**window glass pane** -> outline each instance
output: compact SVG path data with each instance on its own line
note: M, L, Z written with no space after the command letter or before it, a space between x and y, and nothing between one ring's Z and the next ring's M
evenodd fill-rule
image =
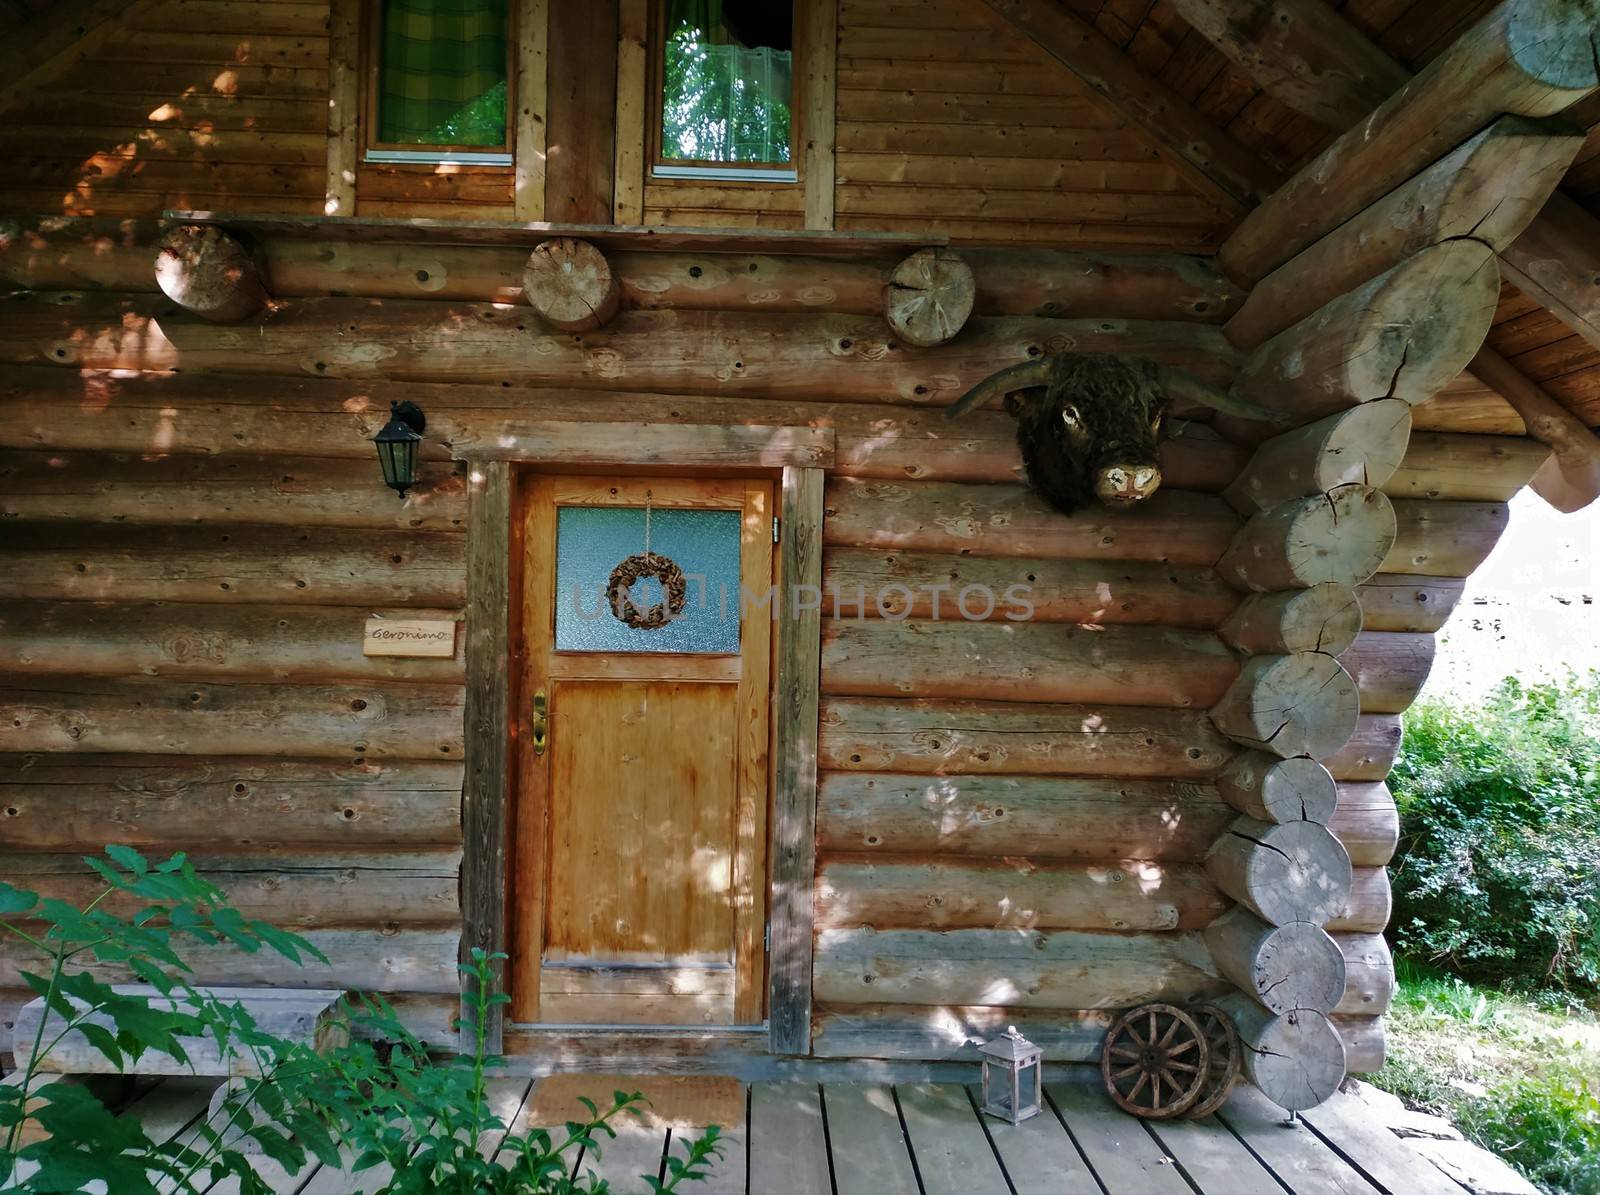
M378 139L381 143L497 147L506 145L507 89L507 0L384 0L379 72Z
M792 48L793 4L758 0L667 0L662 121L662 152L665 159L720 163L786 164L790 162L790 112L792 101Z
M657 629L637 629L618 618L605 597L613 570L627 558L644 552L645 513L642 508L561 507L557 515L555 648L562 651L652 652L735 654L739 651L741 512L730 510L652 510L650 517L650 553L671 559L685 575L685 607L679 616ZM656 579L645 576L629 589L635 606L646 611L664 600L664 590Z

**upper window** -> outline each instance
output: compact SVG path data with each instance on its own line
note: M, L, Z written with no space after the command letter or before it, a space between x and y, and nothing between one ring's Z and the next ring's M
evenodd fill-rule
M654 175L715 178L794 179L793 72L794 4L772 0L660 0L657 9L655 59L660 78Z
M455 162L497 165L511 165L508 72L510 40L506 0L377 0L376 32L368 77L368 162Z

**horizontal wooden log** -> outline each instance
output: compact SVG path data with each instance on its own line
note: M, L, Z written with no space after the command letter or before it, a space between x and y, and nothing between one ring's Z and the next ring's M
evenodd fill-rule
M1274 1016L1244 993L1232 993L1216 1003L1233 1020L1243 1047L1242 1059L1243 1075L1275 1104L1288 1111L1298 1111L1317 1106L1336 1093L1346 1074L1346 1060L1342 1039L1326 1016L1308 1008Z
M302 458L311 444L318 455L372 462L371 438L389 419L389 400L408 399L426 411L430 428L419 450L422 460L446 460L454 453L484 453L545 430L551 422L663 424L677 426L797 426L833 430L836 441L834 470L842 475L897 480L1020 481L1015 421L1001 411L975 413L963 420L957 435L939 410L868 403L789 402L759 398L698 396L420 382L373 384L331 379L170 374L119 376L105 372L74 373L45 366L0 366L0 447L204 455L241 453ZM1163 476L1170 487L1214 492L1228 485L1250 454L1205 424L1188 418L1175 422L1159 447ZM297 430L293 437L282 434L286 422ZM591 436L600 447L606 433Z
M817 1006L812 1020L812 1055L819 1058L979 1061L978 1048L1014 1026L1041 1050L1046 1062L1086 1062L1096 1060L1114 1015L1105 1011L1065 1009L1028 1009L999 1006L964 1006L929 1008L889 1004L842 1004Z
M1204 936L1219 971L1270 1013L1281 1014L1304 1008L1330 1014L1344 996L1346 985L1344 957L1338 946L1321 927L1307 922L1295 922L1283 927L1268 924L1246 908L1234 906L1206 929Z
M1218 255L1225 271L1237 280L1253 281L1365 208L1505 113L1534 117L1554 115L1588 94L1597 85L1591 13L1558 0L1507 0L1466 31L1365 119L1334 141L1241 222Z
M189 858L199 874L222 890L228 903L246 916L291 929L450 926L460 922L459 893L460 851L440 853L364 852L356 855L323 853L218 855L196 853ZM12 885L82 908L102 897L109 887L78 855L3 854L0 863ZM130 917L149 902L114 891L96 906L118 915Z
M304 936L330 960L326 965L310 958L299 966L268 950L245 954L234 947L183 944L179 950L191 968L190 981L201 986L264 986L284 988L344 988L371 992L398 991L444 995L459 991L456 964L460 934L454 929L427 928L395 931L364 929L308 930ZM22 987L21 971L39 972L42 958L32 948L9 938L0 944L0 988ZM82 968L104 982L129 982L131 972L122 964L86 962Z
M1129 508L1109 509L1095 504L1065 516L1021 486L976 486L933 483L913 484L839 479L830 481L825 500L824 543L830 546L1041 558L1162 561L1174 565L1212 565L1218 560L1238 525L1237 516L1218 498L1166 489Z
M1402 732L1399 716L1390 714L1372 714L1359 717L1354 733L1343 747L1322 757L1321 761L1339 781L1381 781L1387 777L1400 748Z
M1413 405L1433 396L1466 367L1486 336L1498 301L1499 275L1492 249L1477 240L1457 240L1425 249L1374 279L1335 299L1254 349L1234 383L1234 392L1251 401L1306 421L1380 398L1396 398Z
M1312 244L1257 283L1224 330L1232 344L1250 350L1337 296L1352 290L1428 246L1469 235L1499 252L1513 242L1543 205L1580 148L1570 128L1509 115L1498 120Z
M461 632L457 631L454 657L425 659L363 655L363 630L368 619L379 612L368 607L232 606L213 604L104 602L0 602L0 669L16 676L150 676L292 681L425 681L443 684L465 682ZM459 611L395 611L396 614L456 622Z
M1256 820L1277 823L1305 821L1326 825L1337 805L1337 785L1326 768L1314 760L1304 757L1282 758L1266 752L1248 751L1240 753L1217 777L1218 794L1233 808Z
M1461 598L1465 581L1460 578L1438 578L1412 574L1380 573L1368 579L1357 591L1362 604L1365 629L1380 631L1434 632L1442 627Z
M1335 1010L1339 1015L1380 1015L1388 1011L1394 995L1396 984L1393 960L1389 946L1381 933L1335 933L1334 937L1346 959L1347 983L1345 995Z
M1351 889L1352 867L1347 850L1327 828L1310 822L1268 823L1241 816L1219 840L1206 859L1206 869L1221 890L1271 924L1280 926L1301 921L1321 925L1345 909Z
M1385 490L1405 454L1411 426L1411 407L1397 399L1377 399L1331 415L1262 442L1241 474L1224 492L1225 499L1246 517L1287 500L1323 493L1345 484L1364 484Z
M1485 345L1474 358L1472 369L1474 376L1491 385L1505 398L1525 424L1528 437L1551 449L1548 456L1540 463L1529 480L1531 487L1554 508L1568 514L1584 508L1600 496L1600 438L1591 429L1580 408L1569 409L1510 362ZM1593 220L1585 213L1580 213L1593 226Z
M1538 215L1504 251L1501 264L1507 280L1529 299L1549 309L1554 316L1591 345L1600 342L1600 305L1595 300L1593 280L1600 257L1600 239L1596 235L1594 215L1574 196L1559 191L1552 194ZM1586 425L1592 426L1597 422L1590 404L1583 404Z
M822 853L852 853L872 857L900 855L1009 856L1082 860L1200 860L1235 816L1209 786L1160 780L978 775L927 777L868 772L823 772L818 787L817 846Z
M1388 927L1393 905L1392 889L1387 869L1383 867L1358 867L1353 868L1351 893L1345 908L1325 925L1330 933L1369 933L1380 934Z
M898 621L865 619L824 621L821 651L821 692L852 696L951 698L1051 702L1073 701L1156 707L1209 708L1227 689L1239 669L1234 656L1214 634L1159 627L1095 627L1039 622Z
M1334 1016L1331 1020L1344 1043L1348 1070L1350 1074L1370 1074L1382 1069L1386 1056L1385 1021L1383 1017Z
M1476 501L1507 501L1531 480L1550 455L1549 447L1529 437L1419 432L1413 435L1398 470L1381 487L1393 498L1442 499Z
M1194 711L1023 703L833 698L822 701L818 764L825 769L919 774L1115 775L1121 777L1210 778L1234 752L1205 716Z
M1395 541L1378 571L1455 578L1469 577L1488 556L1507 526L1510 511L1503 502L1432 501L1419 499L1397 499L1393 504L1397 527Z
M1217 565L1220 576L1241 589L1259 592L1310 587L1328 581L1347 586L1360 585L1392 557L1396 534L1396 515L1389 500L1381 491L1360 485L1344 485L1323 496L1289 500L1258 513L1236 532Z
M1336 751L1352 734L1362 704L1356 685L1335 658L1319 652L1299 652L1294 654L1250 657L1224 695L1211 710L1210 717L1220 731L1242 745L1286 758L1304 755L1319 758Z
M140 602L289 603L305 605L370 605L374 607L461 607L465 601L465 536L452 533L287 528L147 527L135 532L123 526L17 523L8 527L0 547L0 599Z
M461 759L463 694L460 686L347 684L343 685L267 684L207 681L185 682L154 678L29 678L0 689L0 753L65 752L218 755L278 755L340 759Z
M1230 906L1198 865L1131 860L1101 865L1047 863L1019 856L998 860L926 861L825 857L819 865L815 891L816 925L823 930L867 926L876 929L989 929L1154 931L1203 928Z
M401 502L383 485L376 460L285 462L264 457L234 456L217 460L195 457L138 457L85 453L52 453L0 451L0 520L104 522L131 525L263 524L302 527L399 528L430 531L461 530L465 520L464 481L452 467L442 464L422 465L419 485Z
M1337 808L1327 825L1345 846L1357 868L1380 868L1391 860L1398 846L1399 818L1395 801L1386 784L1379 780L1351 780L1339 783Z
M977 280L976 314L1222 321L1244 297L1205 258L1177 255L963 249ZM882 314L884 280L897 259L891 256L834 257L796 254L609 248L627 307ZM433 243L389 243L267 235L257 245L271 292L286 299L338 294L367 298L518 302L528 247ZM150 268L158 220L53 219L19 221L0 238L0 276L11 289L138 291L152 287Z
M1233 369L1234 352L1215 327L1181 322L1019 317L975 317L956 341L929 349L902 345L880 320L868 316L625 310L601 330L577 334L545 333L527 309L507 305L334 298L284 301L250 338L250 353L240 353L239 333L194 319L149 296L86 292L28 292L0 302L0 361L88 369L133 369L450 382L494 377L513 385L546 385L598 389L802 399L828 398L944 405L999 368L1059 349L1141 353L1220 381Z
M1306 589L1249 594L1218 630L1226 643L1245 654L1278 654L1305 651L1320 651L1337 656L1347 649L1360 632L1364 621L1360 601L1351 587L1328 580Z
M1107 625L1150 624L1199 629L1215 628L1234 608L1238 597L1209 567L1175 566L1157 562L1125 561L1114 565L1099 561L973 557L954 554L835 548L825 551L823 561L823 611L835 618L956 618L972 620L1018 621L1025 612L1029 621ZM990 610L982 597L983 589L996 596ZM1014 585L1017 605L1003 600ZM978 587L962 605L960 595L970 587Z
M1153 999L1188 1000L1215 994L1228 988L1214 973L1202 940L1196 933L1110 934L1005 930L902 930L842 929L818 933L813 964L813 991L819 1003L951 1004L1093 1009L1123 1007Z
M423 1043L434 1048L454 1050L459 1044L459 1032L453 1021L459 1010L459 997L399 992L378 992L390 1005L400 1022ZM0 988L0 1040L10 1041L17 1015L25 1004L36 998L31 990L24 988Z
M1362 713L1401 713L1413 703L1426 681L1434 661L1436 642L1434 634L1372 631L1360 634L1350 649L1340 656L1340 661L1359 687Z
M94 852L113 842L145 851L274 852L290 857L308 849L342 851L364 848L405 849L459 844L462 771L460 762L358 760L353 762L238 757L194 758L156 756L36 754L0 756L0 823L6 843L20 851Z

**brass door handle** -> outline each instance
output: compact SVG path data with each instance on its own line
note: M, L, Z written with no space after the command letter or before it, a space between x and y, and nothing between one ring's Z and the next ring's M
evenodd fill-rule
M545 752L548 740L548 707L546 694L542 689L533 694L532 705L532 743L536 756L542 756Z

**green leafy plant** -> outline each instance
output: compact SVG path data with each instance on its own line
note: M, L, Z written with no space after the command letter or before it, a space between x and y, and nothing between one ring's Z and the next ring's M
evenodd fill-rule
M1404 744L1391 780L1402 815L1401 843L1394 864L1394 932L1399 950L1451 969L1473 980L1532 988L1563 987L1589 992L1600 989L1600 680L1525 685L1508 678L1476 709L1433 701L1419 704L1407 715Z
M1585 1074L1566 1068L1532 1078L1519 1078L1497 1085L1484 1100L1468 1102L1461 1113L1462 1128L1477 1141L1505 1157L1541 1187L1569 1195L1600 1195L1600 1098L1587 1084Z
M324 958L306 939L241 915L180 855L153 867L134 850L112 846L105 860L87 859L108 885L84 910L0 882L0 932L22 943L38 962L22 977L60 1019L41 1021L19 1079L0 1087L0 1188L45 1192L74 1192L97 1180L116 1193L196 1192L231 1177L245 1195L269 1191L242 1151L247 1142L294 1174L316 1160L378 1177L376 1167L387 1168L380 1190L394 1192L588 1192L609 1190L602 1180L568 1177L578 1149L600 1156L618 1115L637 1115L641 1095L620 1092L605 1112L586 1100L587 1119L567 1123L564 1134L508 1132L487 1101L488 1074L500 1061L487 1055L484 1028L489 1012L507 999L493 989L500 956L476 951L466 965L475 1048L468 1054L436 1059L380 998L356 996L341 1009L346 1043L321 1052L261 1031L242 1005L217 999L195 984L179 946L184 943L277 953L296 965ZM52 1078L44 1062L75 1031L119 1069L149 1050L189 1065L185 1040L204 1039L251 1062L256 1075L239 1081L218 1110L175 1141L153 1141L135 1119L115 1117L87 1088ZM704 1178L720 1147L714 1127L667 1160L667 1178L640 1176L657 1193ZM156 990L156 998L118 991L92 973L98 967L129 973ZM49 1135L25 1144L30 1123Z

